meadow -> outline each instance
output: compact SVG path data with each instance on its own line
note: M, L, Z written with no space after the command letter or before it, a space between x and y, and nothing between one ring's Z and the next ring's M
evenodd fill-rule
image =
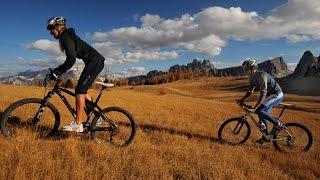
M72 135L58 139L35 139L30 141L14 142L0 136L0 179L169 179L288 179L320 179L320 148L319 144L320 130L320 96L301 96L290 94L286 94L285 102L296 104L301 108L286 111L283 117L283 122L295 121L305 125L312 131L314 138L313 148L307 153L290 154L280 153L275 150L271 143L260 145L254 143L260 136L255 128L247 144L240 146L232 146L220 143L217 139L217 132L221 124L229 118L241 115L242 109L234 102L243 96L246 85L246 79L227 77L225 78L204 78L189 80L182 80L171 83L150 86L116 87L105 92L100 102L101 107L114 106L122 106L131 112L135 118L138 127L136 136L132 144L125 148L118 149L106 143L101 143L85 138L81 135ZM7 85L0 85L0 113L13 102L23 98L32 97L43 98L44 87L22 87ZM65 125L71 121L72 117L60 100L55 96L51 102L58 107L61 117L61 126ZM98 90L90 90L90 94L96 97ZM280 109L275 107L273 114L279 113ZM249 100L252 104L256 96ZM74 103L74 99L70 98L70 102Z

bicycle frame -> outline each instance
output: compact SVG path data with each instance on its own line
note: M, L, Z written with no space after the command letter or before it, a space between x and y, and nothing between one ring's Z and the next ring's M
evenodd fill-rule
M43 102L39 109L34 118L33 123L38 123L46 105L54 94L57 94L63 102L73 117L75 120L76 118L76 111L70 104L66 98L63 94L64 93L65 93L71 96L76 97L76 95L74 92L70 91L67 89L60 86L61 81L62 80L58 79L55 84L53 89L47 93L47 95L43 98ZM87 117L87 120L83 123L87 125L93 113L96 119L100 116L104 119L110 124L110 128L104 128L90 127L90 130L99 131L106 131L115 130L118 126L102 113L102 109L98 106L98 103L101 97L103 92L107 87L103 86L101 89L97 98L95 101L90 101L86 100L86 103L88 103L93 107ZM94 110L98 111L98 114L93 112Z
M251 119L263 136L271 141L282 141L285 139L274 139L272 135L267 134L261 129L259 125L258 120L255 119L253 115L255 113L253 112L252 112L245 107L245 105L242 105L244 106L240 106L244 109L245 113L242 117L246 120L248 116L250 120ZM277 118L279 121L281 117L282 116L284 111L287 108L284 106L279 115ZM286 133L291 137L292 137L292 134L286 129L285 128Z

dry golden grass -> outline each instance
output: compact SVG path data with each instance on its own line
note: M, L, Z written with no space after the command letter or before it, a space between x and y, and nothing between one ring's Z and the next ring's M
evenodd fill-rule
M232 78L202 78L204 79L178 81L173 83L153 86L125 87L111 89L104 94L100 104L103 107L115 105L128 109L134 116L139 127L134 142L126 148L118 149L106 144L100 144L94 141L75 135L57 140L38 139L27 142L13 142L1 137L0 142L0 179L7 179L144 179L246 179L250 178L259 179L320 179L320 148L318 139L320 135L319 124L319 97L307 97L292 95L286 95L286 101L303 105L313 110L312 112L289 110L283 115L284 122L292 119L309 127L314 134L314 143L310 152L298 154L285 154L277 152L271 144L257 145L253 143L260 136L254 128L252 136L244 146L230 146L217 143L217 130L226 119L240 115L242 111L235 103L235 99L241 97L244 92L240 90L247 80ZM42 97L44 88L34 87L19 87L0 85L0 113L12 102L20 99L30 97ZM62 119L61 126L66 124L73 118L56 96L52 101L59 109ZM96 96L96 91L89 92ZM275 109L275 113L279 113L279 109Z

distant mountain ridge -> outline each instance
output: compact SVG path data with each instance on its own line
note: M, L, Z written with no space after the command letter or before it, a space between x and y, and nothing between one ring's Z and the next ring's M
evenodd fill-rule
M181 79L188 79L201 76L245 76L242 66L231 67L220 69L216 68L211 62L210 60L199 60L195 58L192 62L185 65L179 65L177 64L170 67L168 71L162 71L154 70L150 71L145 75L136 76L125 78L120 79L121 83L118 85L125 84L135 85L144 84L157 84L166 83L174 81ZM305 77L320 77L320 62L317 57L313 56L310 51L306 51L301 58L297 66L293 72L289 69L282 57L279 57L261 62L258 66L258 69L262 70L270 74L276 78L282 78L286 77L290 78ZM20 85L31 85L37 80L41 82L44 78L48 71L49 70L35 71L28 70L24 72L19 73L15 76L0 78L0 82L2 83ZM69 78L78 79L80 75L80 71L73 70L69 70L67 73L63 74L62 79L65 80ZM113 79L113 81L117 82L117 79Z
M172 66L169 68L169 72L174 72L178 70L187 71L189 69L196 71L201 73L214 74L216 70L216 67L208 60L204 60L202 61L195 58L192 62L187 64L188 65L176 65Z
M268 73L275 78L280 78L285 77L291 74L292 72L293 71L289 70L287 66L282 57L276 57L278 58L271 59L258 64L258 69L264 71ZM238 67L231 67L227 68L219 69L216 71L215 76L243 76L245 75L242 67L240 66L236 66Z
M216 71L216 67L209 61L211 60L199 60L195 58L192 62L187 64L188 65L179 65L177 64L170 67L168 71L163 71L153 70L148 72L147 75L143 75L131 77L128 78L129 84L134 85L146 84L150 85L155 84L159 84L166 83L174 81L181 79L185 79L185 78L189 79L194 77L203 76L213 75Z
M0 78L0 82L4 84L10 84L23 86L28 85L33 85L35 81L39 81L42 82L47 74L49 73L49 70L34 71L28 70L27 71L18 73L17 75L8 77ZM74 70L70 70L61 76L62 81L70 78L78 79L80 75L78 71Z

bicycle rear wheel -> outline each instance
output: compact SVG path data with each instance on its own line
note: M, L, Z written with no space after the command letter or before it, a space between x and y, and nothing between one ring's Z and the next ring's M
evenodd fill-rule
M49 137L53 135L57 130L59 126L60 122L60 115L58 111L54 106L54 105L48 102L44 106L42 100L43 99L33 98L29 98L20 100L10 105L4 112L0 120L1 130L4 136L8 138L14 139L20 141L33 139L38 138Z
M123 147L128 145L133 141L136 131L136 125L133 116L126 110L120 107L109 107L102 110L103 115L108 119L101 118L103 119L95 129L94 136L96 139L100 141L100 140L108 142L118 147ZM92 123L93 124L97 124L97 122L98 118Z
M235 117L237 118L233 118L229 119L223 123L219 129L218 133L218 137L221 143L227 143L233 145L239 145L245 143L248 139L251 133L251 129L249 123L243 118L245 117Z
M286 127L279 131L279 133L272 138L276 139L273 142L274 147L279 151L284 152L304 152L308 151L311 147L313 142L313 137L311 132L308 128L303 125L296 123L287 123L283 125Z

